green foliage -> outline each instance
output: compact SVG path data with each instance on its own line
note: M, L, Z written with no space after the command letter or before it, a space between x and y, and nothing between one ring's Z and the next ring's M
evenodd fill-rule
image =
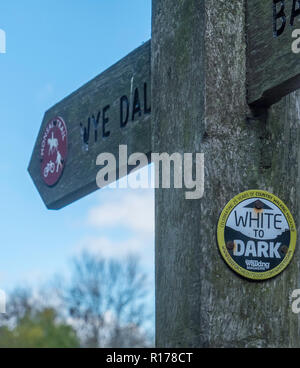
M66 324L58 322L55 310L51 308L46 308L41 311L37 311L33 313L29 311L20 319L14 328L10 328L7 326L0 327L0 347L19 348L74 348L79 347L79 342L75 332L72 327Z
M17 288L10 293L7 302L7 313L0 315L0 347L19 348L65 348L88 347L103 347L120 348L133 347L137 348L151 346L151 335L146 332L144 325L150 318L148 302L148 286L145 273L140 269L139 263L136 257L131 256L121 260L115 259L107 259L97 255L85 252L73 260L72 277L66 282L61 278L35 292L28 288ZM72 320L72 327L67 323Z

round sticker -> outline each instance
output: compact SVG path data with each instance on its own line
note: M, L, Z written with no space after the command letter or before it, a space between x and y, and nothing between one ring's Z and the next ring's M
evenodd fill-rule
M40 156L41 154L41 176L43 180L48 186L52 186L56 184L60 178L62 174L64 168L67 155L67 129L66 125L64 121L61 117L55 117L47 123L44 132L42 136L41 149Z
M218 222L217 231L217 237L219 249L226 263L237 273L247 278L257 280L264 280L275 276L281 272L287 267L293 256L295 248L297 234L294 220L290 212L284 203L277 197L270 193L260 190L251 190L239 194L235 197L226 205L221 214Z

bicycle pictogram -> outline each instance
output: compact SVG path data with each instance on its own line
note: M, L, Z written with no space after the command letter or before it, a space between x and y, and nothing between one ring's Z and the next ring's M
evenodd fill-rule
M52 163L51 159L47 164L45 168L44 169L44 177L47 178L49 174L49 172L52 173L54 173L55 169L55 165L53 161Z

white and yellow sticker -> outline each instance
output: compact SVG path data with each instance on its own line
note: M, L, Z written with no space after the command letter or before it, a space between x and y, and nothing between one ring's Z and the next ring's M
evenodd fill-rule
M297 233L295 223L292 215L287 207L279 198L272 194L261 190L248 190L236 196L226 205L221 214L218 222L217 231L217 239L220 252L227 264L236 272L240 275L252 280L264 280L276 276L286 268L292 259L295 250Z

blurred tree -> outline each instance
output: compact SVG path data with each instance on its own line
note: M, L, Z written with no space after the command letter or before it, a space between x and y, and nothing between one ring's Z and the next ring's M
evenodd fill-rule
M130 256L123 260L107 259L95 254L84 252L72 261L72 275L68 284L59 277L52 284L52 289L49 285L34 293L30 288L18 288L9 294L7 305L7 313L0 316L0 347L80 347L110 347L114 348L137 347L149 347L153 346L152 328L145 332L145 323L151 326L152 306L149 302L149 292L147 279L145 273L141 271L138 258Z
M149 319L151 314L147 297L149 293L146 275L140 269L138 258L130 255L123 261L103 258L99 255L83 252L78 258L74 259L72 278L64 298L75 327L87 347L116 347L120 348L129 347L143 347L152 346L149 337L142 329L143 324Z
M73 328L63 323L58 322L57 318L57 314L54 309L46 308L40 311L33 311L31 307L25 311L23 316L18 315L16 325L12 328L6 325L0 326L0 347L19 348L72 348L79 347L79 341Z

